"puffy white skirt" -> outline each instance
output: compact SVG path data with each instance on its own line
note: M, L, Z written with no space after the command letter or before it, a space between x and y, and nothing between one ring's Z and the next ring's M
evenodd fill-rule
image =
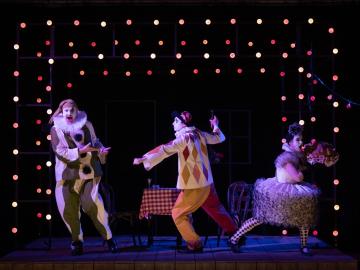
M319 189L309 183L303 182L295 184L285 183L279 183L275 177L273 178L261 178L257 180L254 186L253 201L253 216L262 222L280 226L291 227L295 227L306 226L310 227L316 225L317 219L318 201Z

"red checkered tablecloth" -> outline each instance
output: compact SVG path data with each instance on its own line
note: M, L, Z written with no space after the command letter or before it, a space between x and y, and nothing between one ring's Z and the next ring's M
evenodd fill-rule
M181 190L174 188L148 188L144 190L141 203L139 215L139 219L147 218L151 215L171 215L171 210Z

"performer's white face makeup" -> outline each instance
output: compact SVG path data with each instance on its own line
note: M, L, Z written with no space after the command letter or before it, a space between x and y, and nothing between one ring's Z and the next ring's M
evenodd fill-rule
M174 130L176 132L180 130L185 126L181 120L177 117L175 117L174 120L173 124L172 122Z
M66 123L70 124L74 123L75 120L77 115L77 109L71 105L69 104L65 104L62 109L62 113L64 118L65 118Z
M298 151L297 152L301 151L301 148L300 148L303 142L302 141L302 135L295 135L291 141L289 143L290 148L294 151Z

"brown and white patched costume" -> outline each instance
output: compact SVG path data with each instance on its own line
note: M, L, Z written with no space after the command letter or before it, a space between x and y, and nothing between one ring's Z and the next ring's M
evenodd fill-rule
M98 192L99 184L102 174L101 164L100 160L105 161L105 156L101 156L97 151L79 154L79 148L89 143L96 147L103 147L97 138L92 124L87 120L87 116L85 112L79 111L74 123L70 125L66 123L64 117L61 115L54 117L54 125L51 129L51 138L52 148L55 154L56 163L55 168L56 188L55 193L58 209L67 227L72 235L72 241L83 241L83 235L80 222L80 205L84 212L89 215L95 226L104 239L112 239L112 234L108 224L108 215L104 208L102 198Z

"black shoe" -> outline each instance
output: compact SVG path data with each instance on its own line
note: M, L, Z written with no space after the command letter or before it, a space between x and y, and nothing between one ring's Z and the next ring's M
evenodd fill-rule
M118 249L116 241L112 238L104 241L106 242L106 243L108 247L108 249L111 253L115 253L118 252Z
M242 236L237 243L232 243L230 239L232 238L229 238L227 243L230 248L232 252L236 253L240 253L241 251L241 246L245 244L246 242L246 237L244 236Z
M78 256L83 254L83 243L80 241L73 241L71 244L71 255L74 256Z
M179 253L188 254L202 253L203 252L203 248L202 246L194 248L193 249L188 247L188 246L184 247L179 247L178 250Z
M313 254L310 249L306 246L300 248L301 254L305 255L306 256L313 256Z

